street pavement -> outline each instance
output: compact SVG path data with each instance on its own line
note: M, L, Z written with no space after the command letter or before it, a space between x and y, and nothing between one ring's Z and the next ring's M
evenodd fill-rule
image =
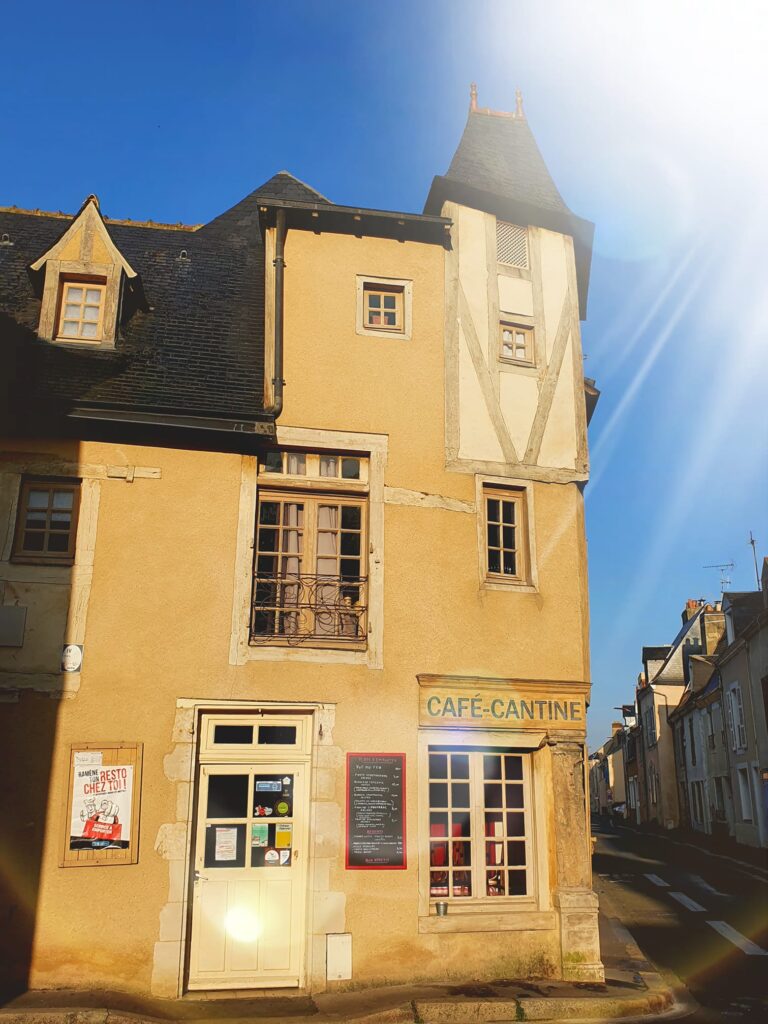
M677 978L699 1006L686 1019L697 1024L713 1024L722 1021L768 1024L768 869L738 856L716 856L690 840L642 832L595 819L592 831L597 840L593 859L594 885L600 899L602 913L628 930L646 957L673 983Z

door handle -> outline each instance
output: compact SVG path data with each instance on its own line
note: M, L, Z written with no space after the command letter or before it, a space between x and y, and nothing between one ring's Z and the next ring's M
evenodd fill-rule
M199 870L195 870L194 873L193 879L195 882L208 880L203 876L201 875Z

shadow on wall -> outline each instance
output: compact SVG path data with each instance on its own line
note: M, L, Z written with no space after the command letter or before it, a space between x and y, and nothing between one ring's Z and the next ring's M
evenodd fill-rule
M5 315L0 313L0 808L0 994L6 999L28 988L33 951L44 847L50 847L49 864L59 864L59 843L63 841L65 808L49 807L49 790L60 700L50 694L58 683L71 587L71 572L57 566L58 579L46 578L46 566L31 566L7 558L16 526L15 504L21 477L15 452L25 447L18 435L23 414L29 409L29 344L36 336ZM75 440L58 449L65 460L78 462L80 445ZM3 608L24 609L23 616L15 611L2 620Z

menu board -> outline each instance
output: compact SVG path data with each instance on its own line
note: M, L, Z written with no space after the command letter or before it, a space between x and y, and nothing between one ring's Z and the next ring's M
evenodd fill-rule
M405 833L405 755L380 753L347 753L347 812L346 865L347 869L406 869Z

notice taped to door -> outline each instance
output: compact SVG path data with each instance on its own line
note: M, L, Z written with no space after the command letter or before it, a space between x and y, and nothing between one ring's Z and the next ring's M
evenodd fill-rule
M406 869L405 831L405 754L349 753L347 757L347 807L346 868L351 869Z

